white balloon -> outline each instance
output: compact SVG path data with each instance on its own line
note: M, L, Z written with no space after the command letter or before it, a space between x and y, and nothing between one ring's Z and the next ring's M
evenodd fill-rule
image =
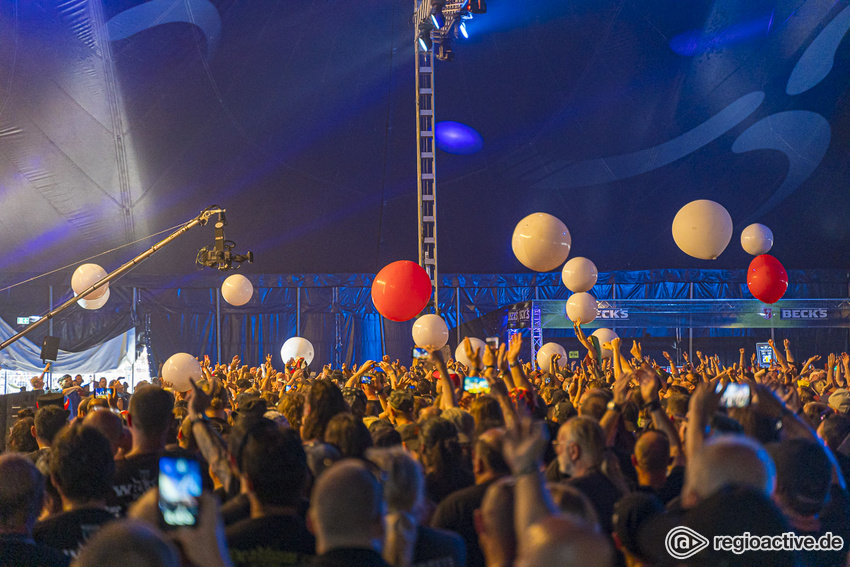
M309 365L312 361L314 357L314 349L312 344L308 340L301 337L290 337L281 347L281 358L285 364L291 359L305 358L305 363Z
M166 381L172 384L173 388L180 392L185 392L191 389L190 378L199 381L203 375L199 361L193 355L186 353L178 353L171 356L162 367L162 378Z
M71 287L75 294L78 295L100 280L107 276L106 271L100 266L89 262L78 267L73 274L71 280ZM108 287L108 283L89 294L86 298L87 301L98 299L105 294Z
M418 318L414 323L412 330L412 336L415 344L420 347L429 347L435 349L440 349L448 342L449 332L447 325L443 318L435 314L427 314Z
M247 303L252 298L254 289L250 280L242 274L233 274L224 280L221 290L222 295L226 302L234 306L241 306Z
M672 234L677 245L682 251L691 256L699 259L710 260L715 259L725 250L731 239L733 231L732 219L728 212L722 205L710 200L698 200L687 204L678 211L673 221L672 228Z
M562 270L562 281L569 290L573 292L587 292L597 283L598 272L594 263L590 260L584 257L575 257L566 262Z
M466 355L466 354L463 342L460 343L455 351L455 360L467 367L471 367L472 362ZM472 337L468 337L473 350L480 349L483 357L483 352L486 345L485 341Z
M540 369L545 372L551 372L551 357L555 354L560 354L562 361L566 361L567 357L567 354L564 348L560 345L554 342L550 342L543 345L537 353L536 357L537 363Z
M108 300L110 296L110 292L109 288L105 286L105 292L95 299L90 299L91 296L89 296L85 299L78 299L77 302L82 308L89 310L96 310L100 308L105 305Z
M743 249L749 254L756 256L767 253L772 247L774 240L773 232L763 224L755 223L746 227L741 234L741 244Z
M548 272L554 270L564 262L569 255L571 244L571 236L565 224L557 218L547 213L534 213L525 217L516 225L512 238L512 248L516 257L522 264L530 269L540 272Z
M585 292L571 294L566 304L566 312L568 319L574 322L580 320L582 324L590 323L595 319L598 313L597 301L593 296Z
M604 358L609 358L613 356L613 352L608 349L602 349L601 346L603 343L612 341L614 338L618 338L617 333L610 329L606 328L600 328L591 334L599 340L601 351L601 356Z

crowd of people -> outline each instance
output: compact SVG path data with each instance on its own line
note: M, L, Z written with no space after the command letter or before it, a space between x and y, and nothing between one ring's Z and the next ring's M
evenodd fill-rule
M844 479L850 468L850 356L829 354L824 368L816 355L803 362L792 354L790 342L772 346L776 361L765 367L743 350L731 368L702 353L678 366L669 356L663 366L643 355L637 342L625 353L618 339L601 345L576 325L574 330L588 353L580 363L567 367L555 354L543 370L521 360L523 342L519 333L497 348L475 349L464 340L467 365L445 359L438 349L408 364L388 359L313 371L303 360L291 360L276 370L270 356L259 367L200 359L204 377L182 393L160 379L138 384L130 396L120 381L105 385L105 397L67 375L61 380L62 391L39 396L37 408L21 410L0 457L0 566L283 566L288 565L430 567L740 565L845 566L850 535L850 501ZM187 476L197 462L199 482L163 485L174 463ZM672 536L687 528L709 542L695 552L694 541ZM174 490L183 490L178 515L170 506ZM35 377L32 386L43 389L43 377Z

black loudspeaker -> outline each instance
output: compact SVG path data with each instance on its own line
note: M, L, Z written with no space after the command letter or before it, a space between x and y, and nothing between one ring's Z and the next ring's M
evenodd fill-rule
M57 359L60 341L59 337L45 336L43 340L40 358L43 360L47 360L56 361Z
M22 407L30 407L35 410L36 403L39 392L29 391L14 394L0 395L0 424L5 427L0 438L0 450L6 451L6 441L12 426L16 423L18 413Z

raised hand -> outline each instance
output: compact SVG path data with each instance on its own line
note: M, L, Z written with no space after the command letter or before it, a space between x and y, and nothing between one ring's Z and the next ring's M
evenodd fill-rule
M522 346L522 338L519 332L511 336L507 353L507 358L509 365L514 366L517 364Z
M471 370L478 373L481 369L481 348L473 348L471 342L467 336L463 341L464 350L468 360L470 361Z

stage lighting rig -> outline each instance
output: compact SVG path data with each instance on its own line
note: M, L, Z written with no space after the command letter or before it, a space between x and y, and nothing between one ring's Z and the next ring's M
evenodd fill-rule
M415 13L414 20L417 32L416 37L420 51L430 51L433 45L437 59L448 61L453 59L451 39L459 37L468 38L465 21L471 19L474 14L481 14L486 12L486 0L419 0Z
M224 228L227 224L225 213L225 209L215 209L217 210L207 211L213 214L218 214L218 219L215 224L215 240L213 245L205 247L199 250L196 260L196 264L204 267L217 268L218 270L225 271L238 268L245 261L253 264L253 252L249 252L244 255L232 253L236 245L234 241L225 239Z

